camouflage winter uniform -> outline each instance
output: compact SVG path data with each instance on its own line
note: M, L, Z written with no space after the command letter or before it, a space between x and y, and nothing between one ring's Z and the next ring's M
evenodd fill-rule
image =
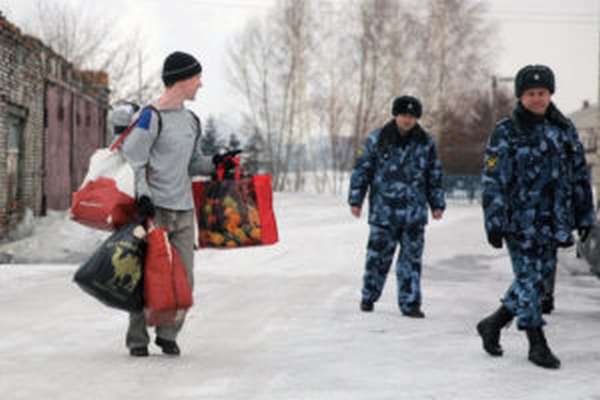
M407 312L421 305L420 285L421 263L424 240L424 227L428 221L428 204L431 209L445 210L445 198L442 182L443 178L441 164L437 156L434 143L430 136L417 124L405 137L401 137L394 120L383 127L370 133L364 146L360 151L350 181L349 205L361 207L368 191L369 193L369 216L370 232L362 296L364 302L375 302L380 297L392 260L397 244L400 243L401 249L396 265L396 272L398 283L398 303L401 309Z
M510 119L504 119L499 122L491 136L485 153L485 164L482 178L485 227L488 235L498 233L505 237L512 263L515 279L502 300L503 304L518 317L518 328L525 329L543 326L540 304L544 281L550 279L556 266L556 247L572 245L573 241L572 229L593 226L594 216L591 190L583 147L574 126L552 104L545 119L539 123L531 124L526 123L524 108L519 104Z

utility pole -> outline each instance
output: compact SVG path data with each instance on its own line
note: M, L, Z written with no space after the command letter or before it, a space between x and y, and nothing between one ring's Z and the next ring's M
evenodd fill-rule
M507 77L499 77L495 75L492 75L491 86L491 107L493 116L492 120L494 125L496 122L498 117L497 114L497 93L498 83L509 83L514 82L515 78L506 76Z
M138 78L137 99L137 104L141 105L143 104L145 99L143 99L143 70L142 51L138 48L137 55L138 60L137 71Z
M592 184L593 184L595 204L598 204L598 196L600 196L600 177L598 173L598 167L596 164L596 168L592 168L591 175ZM599 25L598 34L599 41L598 58L598 90L597 109L600 110L600 27ZM596 129L593 130L594 138L594 142L597 143L598 141L598 137L600 134L600 112L597 112L597 116ZM596 160L600 160L599 147L600 146L596 146ZM597 5L598 17L600 20L600 0L597 0Z

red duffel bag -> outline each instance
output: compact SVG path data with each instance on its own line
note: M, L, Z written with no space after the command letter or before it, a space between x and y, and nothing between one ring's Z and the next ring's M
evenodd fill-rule
M239 165L239 158L234 158L236 166L234 175L225 179L224 169L220 166L217 170L216 176L210 181L196 181L192 184L199 232L199 241L200 247L232 248L247 246L272 244L278 242L278 233L275 216L273 209L271 175L258 175L243 177Z
M172 325L183 319L187 311L193 304L192 290L189 284L184 264L176 249L169 242L166 230L162 228L151 226L147 238L147 249L144 268L144 309L146 324L150 326L165 325Z

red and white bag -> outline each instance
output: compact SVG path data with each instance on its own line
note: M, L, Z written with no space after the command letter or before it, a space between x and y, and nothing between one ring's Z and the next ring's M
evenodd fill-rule
M136 215L135 185L134 172L121 152L123 142L137 124L137 119L129 126L109 148L99 149L92 155L87 173L78 191L72 193L72 204L70 210L71 219L83 225L102 230L114 230L132 221ZM154 107L149 106L154 112L159 113Z

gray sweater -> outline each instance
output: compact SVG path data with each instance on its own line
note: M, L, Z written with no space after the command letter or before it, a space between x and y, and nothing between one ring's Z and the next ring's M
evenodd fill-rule
M173 210L191 210L194 206L191 185L191 176L200 175L209 175L213 169L211 158L203 155L200 148L201 128L199 123L189 110L182 108L176 109L161 110L162 130L158 132L158 116L151 109L143 109L136 126L125 140L122 149L122 153L134 170L135 178L136 196L148 195L156 206Z

